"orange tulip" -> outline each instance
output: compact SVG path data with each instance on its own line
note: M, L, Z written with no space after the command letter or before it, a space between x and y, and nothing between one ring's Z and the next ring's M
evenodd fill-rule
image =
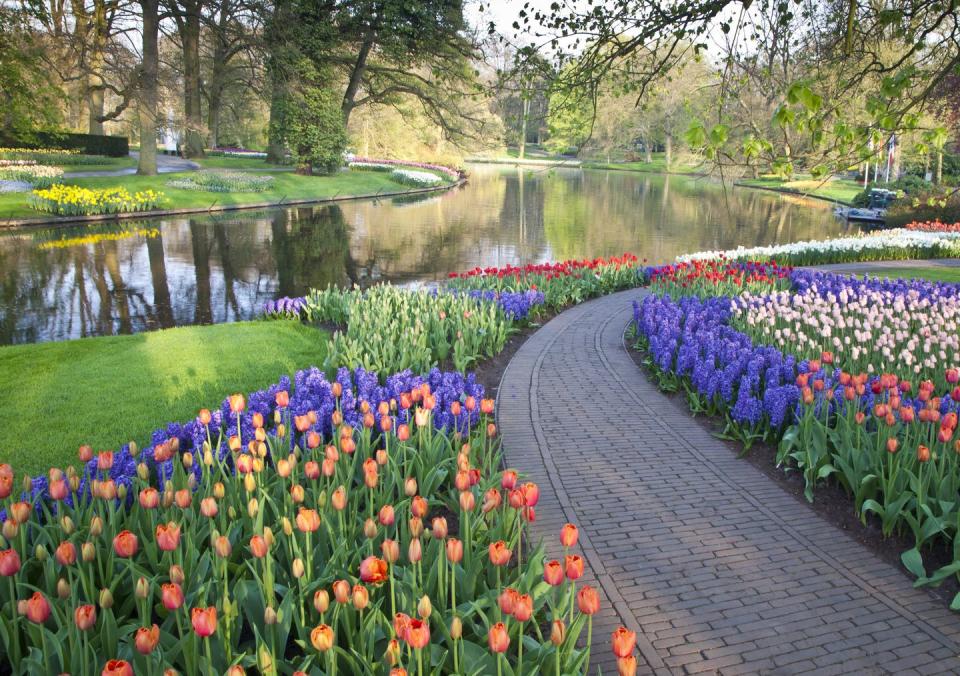
M403 613L396 613L393 620L393 626L395 634L399 640L406 641L407 632L410 626L411 618L407 615Z
M582 558L577 555L567 555L565 558L565 572L568 579L572 580L576 580L583 576L584 568L584 564Z
M388 538L381 543L381 549L385 559L390 563L395 563L399 558L399 546L396 541Z
M209 636L216 632L217 624L217 612L216 607L212 606L205 608L193 608L191 611L191 619L194 630L199 637L204 638Z
M140 491L139 496L139 503L142 508L147 509L154 509L159 506L160 496L156 488L148 487Z
M922 445L918 445L917 452L917 458L919 462L924 463L928 462L931 458L931 453L929 447Z
M494 405L495 403L493 399L481 399L481 412L488 415L494 413Z
M335 636L333 629L329 626L325 624L320 624L311 631L310 638L314 648L320 652L325 652L329 650L334 646Z
M214 497L207 497L203 499L202 498L200 507L202 515L208 518L214 518L218 513L218 506Z
M357 584L352 588L352 599L354 607L358 610L364 610L369 603L369 593L365 586Z
M78 629L85 631L93 627L96 622L96 606L88 604L86 605L82 605L75 609L74 616L75 623Z
M159 524L156 529L156 537L158 548L163 551L173 551L178 547L180 539L180 527L172 521L167 524Z
M483 513L489 513L500 506L502 499L500 491L495 488L491 488L484 494L484 498L482 508Z
M250 548L253 555L257 558L264 558L267 554L269 550L269 546L263 536L257 535L253 535L250 541Z
M114 460L113 452L109 451L103 451L98 454L97 461L98 470L103 471L108 471L112 468Z
M395 511L392 505L384 505L379 511L378 516L380 523L384 526L389 526L394 524L395 520Z
M435 539L446 539L448 532L448 525L446 519L443 517L435 517L432 521L431 533Z
M296 518L296 523L299 530L303 532L314 532L319 529L321 523L319 514L315 510L311 509L300 508Z
M25 524L29 519L32 508L30 504L26 502L20 501L10 505L9 510L9 516L16 524Z
M373 584L378 584L387 580L388 574L388 567L387 562L374 556L369 556L360 563L360 578L363 582Z
M506 615L513 615L519 596L519 592L512 588L508 587L502 591L498 597L498 604L501 611Z
M123 530L113 539L113 545L116 555L122 558L129 558L135 555L138 549L138 541L136 536L128 530Z
M343 486L339 486L333 493L331 499L331 503L334 508L339 511L343 511L346 507L347 503L347 498L345 489Z
M339 580L334 582L333 586L334 596L337 602L343 604L350 602L350 583L346 580Z
M599 611L600 601L598 592L587 584L578 591L577 596L578 607L581 612L587 615L593 615Z
M528 594L519 594L514 604L513 615L518 622L526 622L532 617L533 611L533 598Z
M621 657L617 659L618 671L618 676L635 676L637 672L637 658L632 654L626 657Z
M489 544L489 557L492 564L496 566L504 566L508 564L512 554L512 552L503 540L502 540Z
M288 391L284 390L276 393L275 396L275 402L278 408L286 408L289 404L289 395Z
M138 652L143 655L148 655L154 650L159 642L160 636L160 628L154 623L151 628L143 627L139 628L135 635L135 647Z
M446 542L446 552L448 560L454 563L459 563L463 557L463 542L456 538L449 538Z
M627 657L632 654L636 644L636 633L621 626L612 633L612 647L614 654L621 658Z
M329 597L329 593L324 589L320 589L315 592L313 601L315 609L322 614L326 612L329 607L330 598Z
M566 636L566 627L563 620L557 619L552 622L550 639L552 644L559 647L563 644Z
M421 496L418 495L413 498L411 504L411 513L415 516L419 518L425 517L428 511L428 502Z
M25 614L30 621L39 624L44 624L51 614L51 607L45 596L40 592L35 592L25 603Z
M93 457L93 449L88 445L81 445L78 449L78 456L81 462L86 463L90 462Z
M242 412L245 408L246 404L244 396L241 394L234 394L229 397L229 405L232 412L236 414Z
M124 660L115 659L107 662L102 671L100 676L134 676L134 672L131 665Z
M430 632L429 623L416 618L411 618L409 626L406 632L406 641L413 649L421 649L427 646L430 641Z
M172 611L179 609L184 604L184 594L181 587L178 583L166 583L161 586L161 597L163 605L167 610Z
M412 538L408 547L408 560L412 563L419 562L422 558L422 545L419 538Z
M553 560L545 564L543 578L550 586L557 586L563 583L564 579L564 571L559 561Z
M55 558L61 566L70 566L77 562L77 551L75 546L72 542L64 541L57 548L55 554Z
M577 528L574 524L568 523L561 528L560 535L560 541L563 547L575 547L578 541L579 533Z
M493 625L488 632L488 643L491 651L495 653L505 653L509 647L510 641L509 635L506 627L502 621Z
M0 465L0 500L6 499L13 492L13 484L14 474L11 466L5 462Z

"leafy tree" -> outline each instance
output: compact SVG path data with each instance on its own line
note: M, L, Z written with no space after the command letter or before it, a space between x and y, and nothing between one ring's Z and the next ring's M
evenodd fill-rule
M552 92L549 98L549 111L547 122L550 136L545 145L551 152L558 153L578 152L591 137L596 107L596 100L588 93L565 91L561 89Z
M34 38L29 29L28 13L0 4L0 130L18 139L22 138L32 130L56 127L61 121L56 87L51 86L39 56L43 48Z
M289 147L298 166L298 171L310 175L317 169L326 174L334 173L342 164L348 140L340 106L339 97L308 60L302 60L298 65L299 85L285 101L283 113L276 118L277 128L271 130L271 135Z

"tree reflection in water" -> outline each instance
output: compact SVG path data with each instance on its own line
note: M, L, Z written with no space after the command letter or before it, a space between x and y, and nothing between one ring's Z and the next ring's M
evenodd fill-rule
M365 286L384 280L402 283L441 280L448 271L477 266L618 254L628 250L654 261L665 261L687 251L791 241L840 234L841 228L823 203L758 191L724 188L705 179L634 173L476 166L467 185L445 194L319 206L62 228L23 230L0 234L0 344L19 343L134 332L187 324L233 321L255 317L263 303L276 297L301 295L312 287L359 284Z

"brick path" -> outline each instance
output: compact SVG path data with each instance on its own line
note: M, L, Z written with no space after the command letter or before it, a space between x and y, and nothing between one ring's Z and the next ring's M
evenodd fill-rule
M857 674L960 673L960 618L927 591L913 589L907 577L824 520L713 437L682 408L659 393L637 367L623 346L622 333L632 316L631 301L644 293L637 289L594 300L564 312L532 336L515 355L504 374L499 393L498 414L508 465L526 473L543 488L532 538L544 538L551 556L559 555L558 528L568 520L578 524L592 584L601 584L605 611L595 621L593 664L602 666L603 674L617 673L609 642L610 633L621 623L638 632L646 673Z

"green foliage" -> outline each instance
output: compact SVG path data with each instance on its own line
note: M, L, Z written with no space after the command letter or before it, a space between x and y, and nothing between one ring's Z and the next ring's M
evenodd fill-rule
M125 157L129 155L129 142L128 137L85 134L60 131L34 131L28 133L24 133L8 138L6 134L0 134L0 145L14 146L35 149L55 149L82 153L87 156Z
M558 90L552 93L549 100L549 112L547 120L550 137L543 145L552 152L560 154L578 152L590 137L594 118L594 107L592 102L585 94Z
M343 163L343 156L348 144L348 139L338 96L312 64L304 59L298 63L299 85L280 105L284 110L271 121L271 137L288 146L297 164L305 173L310 174L318 168L322 174L333 174Z

